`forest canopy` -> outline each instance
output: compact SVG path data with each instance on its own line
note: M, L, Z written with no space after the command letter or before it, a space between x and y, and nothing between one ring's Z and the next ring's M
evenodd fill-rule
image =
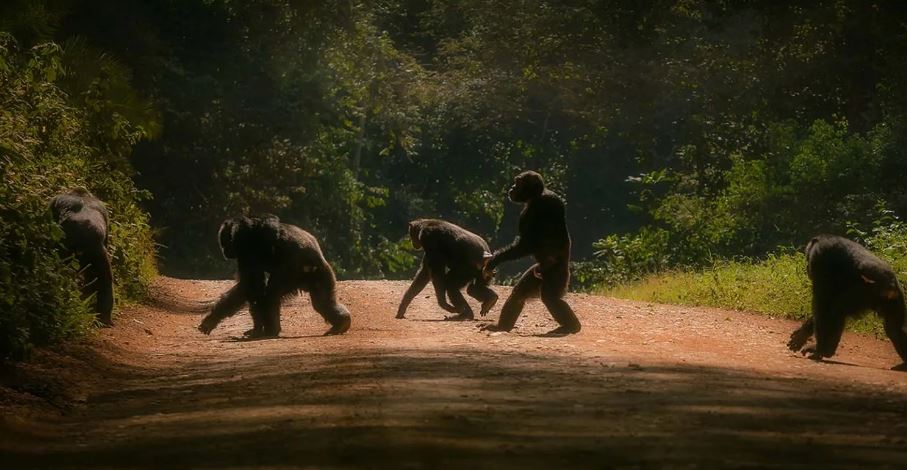
M5 182L18 182L0 191L4 249L1 276L22 256L9 240L27 239L40 217L32 214L51 193L79 182L115 205L122 240L138 240L121 257L133 266L118 279L147 271L154 252L161 272L181 276L225 277L231 270L218 251L215 236L220 221L235 214L269 212L316 234L341 278L397 278L410 276L417 260L406 238L406 221L420 217L442 217L481 233L496 247L513 238L518 207L505 200L505 187L520 169L537 169L566 201L579 285L624 282L650 272L744 256L758 258L800 246L815 232L845 233L858 239L892 227L907 210L907 197L900 186L907 169L904 143L907 106L907 3L848 0L801 2L747 1L561 1L387 0L383 1L203 0L12 0L0 4L0 165Z

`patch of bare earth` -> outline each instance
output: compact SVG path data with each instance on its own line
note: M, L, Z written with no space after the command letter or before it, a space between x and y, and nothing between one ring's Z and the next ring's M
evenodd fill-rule
M30 363L5 372L0 403L4 410L0 439L0 466L7 468L391 467L396 468L468 467L472 468L744 466L904 467L907 461L907 374L887 370L899 362L890 343L848 333L834 363L816 363L786 351L785 342L795 323L738 312L657 305L585 295L568 296L585 327L579 335L557 338L539 336L555 326L540 303L530 303L513 333L484 334L476 327L497 317L500 305L479 322L447 323L428 290L414 301L406 320L393 319L405 282L353 281L340 283L340 298L353 312L353 327L347 335L323 338L324 326L303 295L284 306L282 338L247 342L237 339L251 324L245 311L223 323L210 337L197 332L199 301L215 298L230 283L159 279L152 304L126 309L117 318L117 326L61 353L43 352ZM502 303L508 289L497 287Z

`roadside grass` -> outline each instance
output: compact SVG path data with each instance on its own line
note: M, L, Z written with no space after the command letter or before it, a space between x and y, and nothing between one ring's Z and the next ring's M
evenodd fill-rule
M757 262L737 261L722 261L707 269L696 271L673 271L650 275L639 281L613 287L598 289L601 294L621 298L659 303L695 306L705 306L755 312L790 319L804 319L811 313L810 283L807 276L804 255L798 254L773 255L765 260ZM869 314L848 323L848 330L884 336L881 322L875 314ZM899 267L907 266L906 262L893 262L893 267L904 277Z

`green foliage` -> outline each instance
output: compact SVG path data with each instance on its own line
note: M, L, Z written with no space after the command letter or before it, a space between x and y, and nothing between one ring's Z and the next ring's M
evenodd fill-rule
M693 270L668 270L645 276L639 280L601 289L606 295L653 302L699 306L707 306L757 312L793 319L803 319L811 313L810 283L805 270L805 257L800 253L781 252L760 260L719 261L705 268ZM907 226L887 210L881 210L870 231L850 233L853 237L890 264L897 274L901 285L907 287ZM851 322L849 329L883 335L882 322L874 315L867 315Z
M409 277L416 257L400 245L408 219L441 216L481 234L497 247L514 238L518 206L506 202L504 190L519 169L539 169L552 187L567 199L578 286L625 283L657 271L711 267L717 260L760 259L782 247L800 246L815 232L869 233L879 206L903 216L907 208L902 186L907 170L907 68L907 20L896 4L841 0L806 3L582 0L567 2L407 0L297 2L285 0L187 0L150 4L141 0L9 1L0 5L0 29L11 31L28 47L52 40L63 47L56 66L37 70L67 94L67 104L81 112L88 145L110 156L86 162L131 178L152 194L95 181L122 202L140 200L152 214L165 272L176 275L227 277L233 266L220 258L214 234L223 218L246 212L271 212L316 234L341 277ZM139 263L127 269L130 277L147 275ZM140 238L138 251L149 252L150 238ZM148 233L140 221L123 229ZM119 269L138 258L122 254ZM130 221L139 213L119 205Z
M123 119L107 117L108 126L99 126L96 113L104 113L112 104L92 108L72 106L80 100L64 93L57 84L67 73L60 48L50 42L22 52L10 36L0 34L0 177L5 182L0 188L0 313L0 357L22 357L32 345L50 344L85 333L92 322L91 299L80 300L77 263L59 258L62 231L51 219L47 206L49 198L64 189L82 185L109 203L113 223L110 235L110 250L113 257L118 298L122 301L140 298L154 273L153 245L146 215L136 204L142 196L121 168L128 168L126 152L142 134Z
M603 291L607 295L663 303L699 306L708 306L758 312L794 319L806 317L810 311L810 292L808 279L805 273L805 261L802 254L770 255L766 260L755 262L750 260L738 261L722 261L703 270L691 271L667 271L645 277L640 281L611 288Z

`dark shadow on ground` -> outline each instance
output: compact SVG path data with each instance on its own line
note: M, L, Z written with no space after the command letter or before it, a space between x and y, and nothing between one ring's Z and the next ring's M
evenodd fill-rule
M211 468L243 466L545 468L635 466L772 467L804 466L873 468L907 466L907 396L878 387L842 382L769 376L726 369L678 365L644 366L528 354L484 353L459 349L439 350L366 349L331 353L309 353L197 363L163 376L138 370L126 389L92 394L83 411L63 422L59 439L35 438L33 445L9 448L0 440L0 460L5 468Z

